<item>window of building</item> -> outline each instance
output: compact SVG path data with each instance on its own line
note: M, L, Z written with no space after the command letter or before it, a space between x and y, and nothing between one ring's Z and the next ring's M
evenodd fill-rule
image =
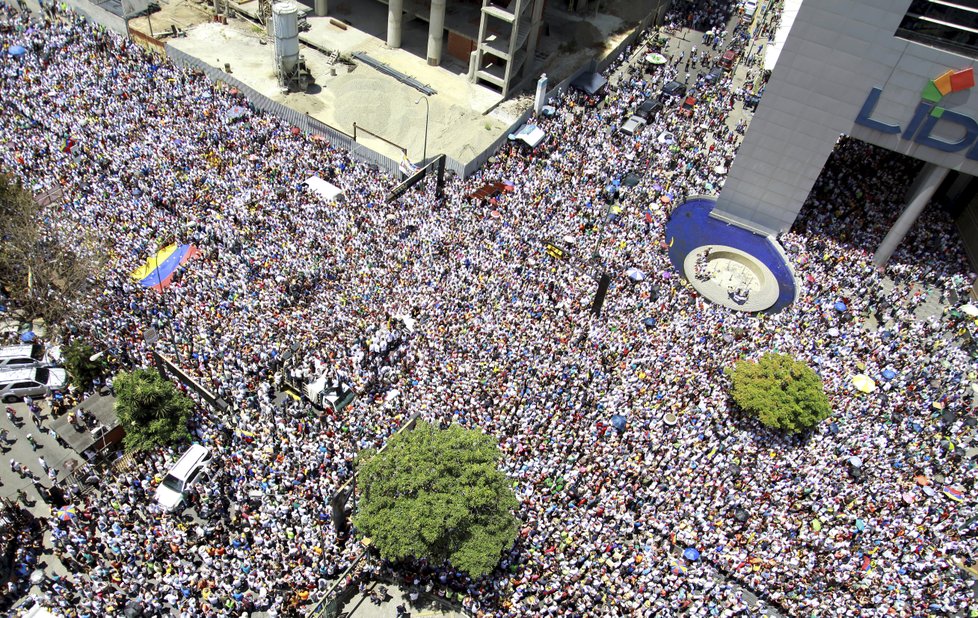
M945 50L978 58L978 0L913 0L896 33L896 36Z

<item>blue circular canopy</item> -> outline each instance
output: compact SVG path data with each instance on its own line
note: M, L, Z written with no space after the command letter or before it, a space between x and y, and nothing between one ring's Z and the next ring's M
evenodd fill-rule
M8 50L8 55L15 57L23 56L27 51L25 47L18 45L13 45Z
M685 550L683 554L684 558L692 561L696 561L700 559L700 552L694 548L690 547Z

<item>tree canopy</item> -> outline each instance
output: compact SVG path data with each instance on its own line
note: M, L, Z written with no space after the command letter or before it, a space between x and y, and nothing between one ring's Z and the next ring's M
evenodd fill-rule
M791 432L799 432L812 427L830 415L831 408L820 377L807 365L787 355L768 353L756 361L744 360L738 361L728 373L731 381L731 395L736 405L744 411L757 417L766 426Z
M101 359L91 360L95 353L93 346L80 340L75 340L64 348L63 355L65 368L74 384L81 389L86 391L92 387L94 379L102 374L106 364Z
M391 438L385 450L372 456L359 458L357 464L357 482L363 494L352 522L362 535L369 538L385 560L424 559L439 564L445 561L474 578L490 573L498 563L502 552L514 544L518 529L518 520L512 512L519 506L511 482L498 468L500 453L494 438L477 430L464 429L456 424L442 431L425 422L419 422L414 430L403 432Z
M99 252L90 250L93 242L85 230L74 229L72 238L62 238L44 225L44 204L62 201L60 189L43 192L38 199L12 177L0 172L0 285L8 296L10 312L24 319L43 318L48 325L60 325L72 314L91 285L91 277L97 274L99 269Z
M142 451L190 437L187 425L194 403L185 395L177 390L173 383L161 377L157 371L148 369L138 369L132 372L120 372L113 382L116 395L115 407L118 417L126 432L124 444L127 451Z

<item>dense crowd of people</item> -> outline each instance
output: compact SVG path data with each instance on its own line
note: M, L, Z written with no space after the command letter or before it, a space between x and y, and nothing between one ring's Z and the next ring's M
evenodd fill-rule
M148 454L77 502L78 518L52 522L56 550L73 575L47 583L42 601L69 616L106 616L134 607L148 615L239 616L253 610L289 616L318 598L363 549L355 538L335 534L328 499L350 476L357 451L382 445L408 415L479 428L497 437L520 502L520 537L493 574L476 582L439 564L407 566L412 584L455 592L474 616L557 616L745 615L745 588L790 616L953 615L975 607L975 598L954 563L974 559L975 464L966 458L975 360L950 337L948 316L918 319L913 312L931 294L962 298L974 278L939 209L931 209L883 271L872 267L871 253L893 219L916 169L858 141L842 141L794 229L780 238L799 280L799 301L776 315L746 315L708 304L672 272L662 238L671 204L689 195L718 191L741 137L729 116L745 96L729 74L710 81L701 54L692 62L665 47L662 67L612 66L608 95L600 105L571 90L550 100L557 114L535 119L551 139L535 153L510 144L473 178L450 180L442 204L424 187L388 204L385 195L397 183L349 155L252 109L245 119L230 119L227 110L248 101L67 12L35 23L4 6L0 39L0 166L36 191L60 185L66 198L44 218L47 238L108 259L74 328L132 366L150 363L144 328L158 326L163 349L232 406L225 414L202 405L192 422L193 438L217 452L212 480L190 496L197 519L164 512L153 500L154 488L185 445ZM723 368L771 350L792 354L819 369L832 403L832 418L804 436L783 436L730 409ZM283 405L276 389L284 374L312 377L322 370L344 376L361 394L345 411L316 413L307 402ZM163 291L143 287L129 275L162 245L191 242L200 252ZM636 106L674 78L686 83L698 102L686 116L677 99L634 137L615 131ZM707 29L726 28L733 2L686 2L668 21ZM591 315L595 262L615 277L600 319ZM325 202L301 185L313 173L343 188L347 202ZM513 188L491 201L466 199L475 188L503 180ZM549 259L542 243L559 239L571 255L567 263ZM853 389L853 374L872 376L882 387L868 394ZM628 57L656 49L653 32ZM624 274L633 266L650 275L638 284ZM675 549L695 548L701 559L682 559ZM624 430L610 425L613 413L628 419ZM960 501L944 496L943 487L962 489ZM2 53L15 43L27 49L20 57Z

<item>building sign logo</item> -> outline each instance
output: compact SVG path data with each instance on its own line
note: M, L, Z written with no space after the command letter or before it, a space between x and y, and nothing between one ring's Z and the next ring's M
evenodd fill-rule
M949 70L927 83L921 94L921 99L906 129L871 118L883 89L875 86L867 97L856 119L857 124L889 134L899 134L902 139L907 140L945 152L952 153L967 149L966 158L978 161L978 122L972 118L937 105L948 94L969 89L976 85L972 67L961 70ZM931 133L939 121L957 125L964 130L964 135L956 141L948 141L934 137Z

